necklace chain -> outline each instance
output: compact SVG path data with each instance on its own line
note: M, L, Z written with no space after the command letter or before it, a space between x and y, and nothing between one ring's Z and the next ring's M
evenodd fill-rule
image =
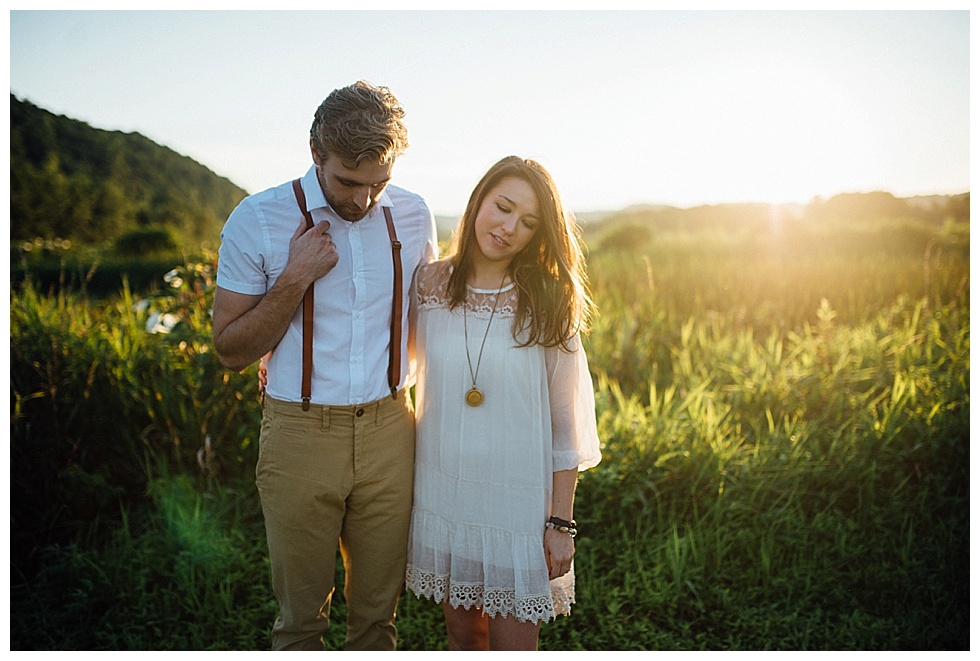
M469 350L466 309L467 305L466 301L463 302L464 332L464 336L466 355L473 388L476 389L476 381L482 360L482 356L489 330L496 310L503 284L507 274L505 273L501 280L500 285L495 295L494 302L478 355L476 370L474 372Z

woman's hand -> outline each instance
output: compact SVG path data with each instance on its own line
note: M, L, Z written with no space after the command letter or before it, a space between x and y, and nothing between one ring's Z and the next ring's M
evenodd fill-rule
M258 371L258 390L263 396L266 390L268 381L267 366L268 354L259 360Z
M553 580L562 576L570 571L574 554L574 539L567 533L546 527L544 537L544 549L549 571L549 580Z

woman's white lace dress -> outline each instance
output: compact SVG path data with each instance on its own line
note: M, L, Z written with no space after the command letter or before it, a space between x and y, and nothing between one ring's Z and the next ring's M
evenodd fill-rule
M600 460L592 384L584 351L576 336L573 353L537 346L518 349L511 333L518 295L512 284L501 290L468 290L465 334L463 309L450 310L446 293L449 265L442 261L422 267L418 276L417 370L417 440L414 495L406 583L415 594L466 608L481 607L487 615L511 615L520 620L536 622L569 613L574 599L574 571L549 583L543 545L544 525L550 514L553 471L594 467ZM465 346L466 335L473 369L479 368L476 386L485 394L482 406L470 407L464 397L472 385ZM489 323L482 359L478 358Z

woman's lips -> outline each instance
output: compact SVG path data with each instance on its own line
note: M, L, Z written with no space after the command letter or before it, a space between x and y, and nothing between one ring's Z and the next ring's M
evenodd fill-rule
M510 244L506 241L498 236L491 233L490 236L499 247L505 248L510 247Z

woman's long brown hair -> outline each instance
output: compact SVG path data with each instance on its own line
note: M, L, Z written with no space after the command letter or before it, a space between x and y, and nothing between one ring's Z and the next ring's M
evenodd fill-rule
M569 349L569 343L576 334L587 331L594 306L588 291L581 240L577 226L562 205L555 182L545 168L535 161L508 155L489 169L471 193L466 209L454 234L450 262L453 268L448 283L449 304L454 308L463 303L466 297L466 281L472 270L472 251L480 249L475 240L475 220L486 196L504 179L513 177L528 182L539 202L541 221L532 240L510 263L510 273L518 292L518 303L512 333L519 346L544 345Z

